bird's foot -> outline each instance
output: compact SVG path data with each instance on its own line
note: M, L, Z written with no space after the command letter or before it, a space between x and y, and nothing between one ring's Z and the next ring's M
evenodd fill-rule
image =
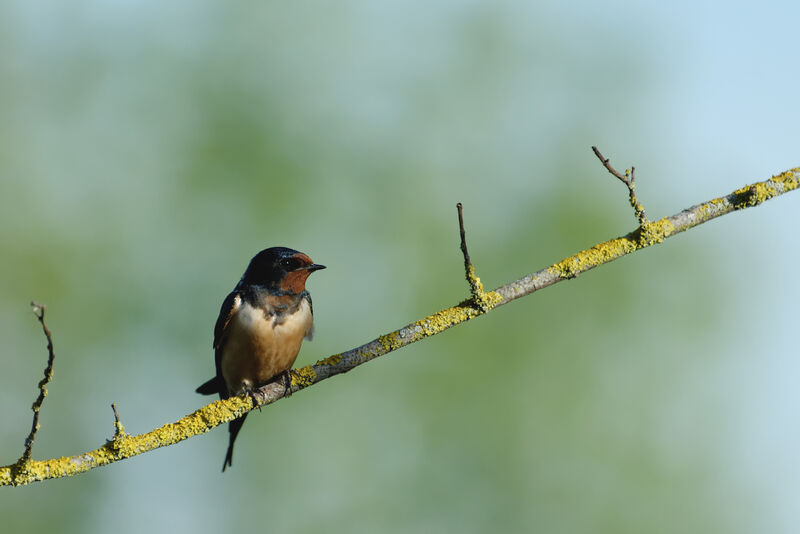
M261 406L259 397L258 393L258 388L253 388L249 386L244 386L244 394L249 397L250 397L255 407L259 407L258 408L261 413Z
M283 381L285 386L284 397L290 397L292 394L292 370L288 369L282 373Z

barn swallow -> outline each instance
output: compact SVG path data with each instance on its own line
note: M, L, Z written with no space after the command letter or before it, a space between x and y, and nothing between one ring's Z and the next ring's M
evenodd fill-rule
M311 339L313 332L313 313L311 297L304 285L310 274L326 267L315 263L305 254L285 247L273 247L261 251L253 257L243 275L232 292L224 300L215 326L213 347L215 351L216 376L195 389L202 395L219 394L221 399L246 394L281 375L286 378L287 393L291 384L289 372L296 359L303 339ZM247 415L245 414L229 423L229 443L222 471L232 464L233 445Z

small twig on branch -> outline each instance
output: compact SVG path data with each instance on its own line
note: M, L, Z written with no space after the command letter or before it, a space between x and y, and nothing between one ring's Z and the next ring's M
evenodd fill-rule
M114 415L115 420L114 424L115 428L114 440L127 436L126 435L125 429L120 420L116 405L113 402L111 405Z
M731 212L755 206L775 197L800 188L800 168L795 168L766 180L740 188L727 195L694 206L674 215L651 223L645 228L640 227L627 234L596 245L564 259L557 263L490 291L483 293L494 301L493 309L634 252L660 243L665 239ZM72 456L29 462L23 472L15 465L0 467L0 486L17 486L47 479L71 476L159 448L177 443L231 421L258 407L266 406L284 398L284 385L277 381L257 389L252 396L234 397L213 402L178 420L146 433L108 443L97 449ZM472 301L468 300L430 315L346 352L332 355L312 365L293 370L292 377L293 392L298 392L324 380L346 372L386 354L439 333L483 314Z
M634 210L641 227L645 226L649 223L642 205L639 201L635 193L635 167L631 167L631 169L622 174L612 167L609 159L605 158L595 146L590 147L608 172L624 183L628 189L630 203Z
M458 202L457 205L458 219L459 225L460 237L461 241L460 246L464 257L465 267L467 270L472 266L466 243L465 232L463 220L463 208L462 203Z
M33 443L37 432L40 427L39 422L40 409L47 394L46 386L52 380L53 374L54 351L51 333L45 323L44 317L46 307L33 301L30 304L35 315L41 324L47 340L48 362L44 372L44 376L38 385L39 391L39 395L31 407L34 413L32 425L30 433L25 441L25 451L17 463L21 465L26 463L31 459Z
M461 250L464 258L465 276L470 287L472 298L472 302L478 307L481 312L488 312L496 303L498 299L493 299L490 295L485 292L483 285L480 279L476 274L475 270L471 262L466 243L465 232L463 218L463 205L459 202L457 206Z

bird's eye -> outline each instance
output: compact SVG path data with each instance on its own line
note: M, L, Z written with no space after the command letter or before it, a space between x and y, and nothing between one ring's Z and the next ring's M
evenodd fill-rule
M284 269L289 270L293 270L295 266L295 260L292 258L284 258L280 260L280 264Z

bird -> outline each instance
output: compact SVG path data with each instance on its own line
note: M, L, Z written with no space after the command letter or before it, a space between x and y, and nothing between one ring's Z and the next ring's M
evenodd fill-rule
M223 301L214 329L214 342L216 375L197 388L195 392L206 395L219 394L221 399L252 393L256 388L281 376L286 380L286 393L290 392L291 380L289 372L298 355L303 339L313 339L313 310L311 296L304 286L310 274L327 267L313 262L308 255L288 247L272 247L260 251L252 258L238 283ZM234 443L247 415L247 413L229 423L229 443L222 470L232 465Z

